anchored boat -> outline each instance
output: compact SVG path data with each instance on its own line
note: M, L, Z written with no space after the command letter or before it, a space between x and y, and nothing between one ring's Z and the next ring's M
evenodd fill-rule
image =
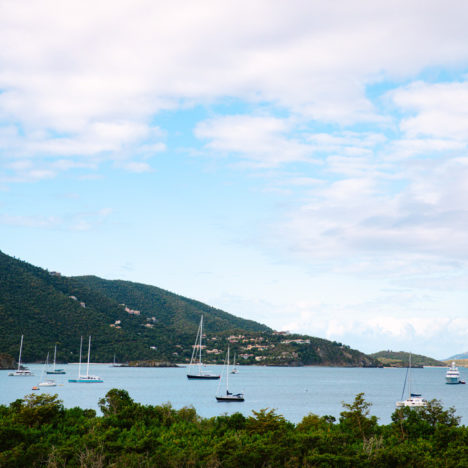
M187 374L187 378L190 379L211 380L220 379L220 375L214 374L203 370L202 355L202 348L203 326L203 316L202 314L195 342L192 353L189 369L189 373ZM193 371L196 365L197 370ZM194 362L198 360L198 363Z
M103 383L103 381L100 377L89 374L90 355L91 343L91 336L89 336L88 353L88 358L86 371L86 375L81 375L81 367L82 349L83 337L81 337L80 348L80 357L79 364L78 379L68 379L69 383Z

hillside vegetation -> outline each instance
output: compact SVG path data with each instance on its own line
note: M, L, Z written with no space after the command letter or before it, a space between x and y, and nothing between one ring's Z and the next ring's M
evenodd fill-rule
M29 264L0 252L0 319L2 326L0 337L0 351L17 357L21 334L24 334L23 362L43 361L56 342L58 347L57 361L74 362L78 360L80 336L92 335L92 360L98 362L110 362L115 354L118 362L143 360L186 363L190 358L200 316L204 315L205 351L206 362L222 363L228 341L241 364L289 365L321 365L376 366L379 362L362 353L336 342L300 335L287 335L275 332L263 324L240 318L192 299L186 298L153 286L118 280L106 280L93 276L67 277Z
M369 355L380 361L384 366L391 367L408 367L410 353L402 351L397 352L387 350L389 351L382 351ZM422 355L415 354L411 354L411 363L412 367L433 366L445 366L444 362Z

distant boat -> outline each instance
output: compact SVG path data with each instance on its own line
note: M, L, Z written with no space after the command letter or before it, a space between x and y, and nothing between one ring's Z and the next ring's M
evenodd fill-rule
M116 360L116 356L114 352L113 363L110 367L125 367L125 365L120 363L117 363Z
M53 369L51 370L47 370L46 373L49 374L66 374L65 370L56 368L56 353L57 347L55 344L54 351L54 356Z
M187 375L187 379L192 379L211 380L220 379L220 375L213 374L207 371L203 371L202 354L202 348L203 326L203 316L202 314L195 342L193 349L189 368L189 372ZM194 373L192 370L194 365L198 367L198 373ZM198 360L198 363L193 362ZM197 354L197 350L199 351Z
M55 380L49 379L43 379L45 372L45 371L49 364L49 353L47 353L47 355L43 370L41 376L41 382L37 385L40 387L54 387L57 385L56 384Z
M234 354L233 363L233 369L231 370L231 374L237 374L238 372L238 370L236 366L236 354Z
M69 379L69 383L103 383L103 381L100 377L89 374L90 355L91 343L91 336L89 336L88 353L88 357L86 375L81 375L81 369L82 349L83 337L81 337L80 348L80 355L78 375L78 379Z
M454 362L452 362L451 367L447 370L445 378L446 380L446 384L464 384L465 382L466 381L460 379L460 373Z
M411 360L411 353L409 356L409 362L406 374L401 399L403 400L396 402L396 407L423 407L427 406L428 401L424 399L421 394L412 392ZM405 391L406 385L408 385L408 397L405 401L403 399Z
M20 349L19 354L18 365L18 369L15 371L8 374L10 376L20 376L27 377L35 375L27 368L22 366L21 363L22 351L23 339L23 335L21 335Z
M233 393L229 391L229 355L230 351L228 346L227 354L226 358L225 367L226 393L222 395L217 395L215 399L219 402L244 402L244 393ZM219 392L219 385L218 387L218 394Z

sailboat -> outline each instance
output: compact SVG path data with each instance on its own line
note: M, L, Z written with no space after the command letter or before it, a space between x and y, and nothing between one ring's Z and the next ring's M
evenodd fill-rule
M15 371L8 374L10 376L32 376L34 375L29 369L25 368L21 365L22 348L23 342L23 335L21 335L20 349L19 354L18 365L18 369Z
M203 316L202 314L195 342L193 349L189 368L189 372L187 375L187 379L200 379L209 380L220 379L220 375L213 374L209 372L201 370L203 366L202 361L202 348L203 326ZM198 373L194 373L192 370L194 365L198 365ZM197 359L198 356L198 363L194 363ZM199 351L197 354L197 350Z
M78 375L78 379L68 379L69 383L103 383L103 381L100 377L89 374L90 355L91 343L91 336L89 336L88 353L88 358L86 371L86 375L81 375L81 367L82 351L83 337L81 337L80 348L80 355Z
M238 372L238 370L236 366L236 354L234 354L233 363L233 369L231 370L231 374L237 374Z
M409 362L406 374L401 398L402 400L396 402L396 407L423 407L427 406L427 400L423 399L421 394L412 392L411 369L411 352L409 355ZM408 398L405 400L403 400L405 388L408 381Z
M66 374L65 370L56 368L56 355L57 347L55 344L54 352L54 356L53 369L51 370L47 370L46 373L49 374Z
M113 360L113 364L109 367L123 367L123 365L119 363L116 362L116 355L114 352Z
M229 391L229 355L230 351L228 346L226 361L225 365L226 385L226 391L225 395L218 395L216 397L217 402L244 402L244 393L239 393L235 394ZM218 386L218 394L219 394L219 384Z
M47 353L47 355L43 370L41 376L41 381L38 385L38 387L54 387L57 385L56 384L55 380L49 379L43 379L46 368L49 366L49 353Z

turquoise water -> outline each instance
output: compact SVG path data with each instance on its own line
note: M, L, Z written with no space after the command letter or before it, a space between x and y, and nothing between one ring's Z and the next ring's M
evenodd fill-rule
M68 374L54 376L58 387L42 389L38 392L57 393L67 407L99 408L97 402L112 388L126 389L134 400L141 403L156 405L170 402L174 408L193 406L202 417L209 417L239 411L246 415L264 408L273 408L292 422L298 422L309 413L338 416L342 408L342 402L351 402L357 393L364 392L366 400L372 403L371 414L376 415L382 423L388 423L395 408L395 401L400 400L406 369L374 369L318 367L285 368L240 366L238 374L230 375L230 391L245 393L245 403L220 403L215 400L219 381L190 381L186 378L187 368L116 368L103 364L91 364L90 374L101 376L105 383L87 384L68 383L68 378L76 378L78 365L63 366ZM412 370L413 390L421 393L427 399L439 398L446 407L455 406L463 424L468 424L468 385L445 385L445 368L426 368ZM30 388L40 382L42 365L29 365L30 369L35 373L35 377L8 377L8 371L0 371L0 404L7 404L32 392ZM221 367L209 366L206 368L221 373ZM468 370L461 369L462 378L468 379ZM221 380L220 392L224 388Z

